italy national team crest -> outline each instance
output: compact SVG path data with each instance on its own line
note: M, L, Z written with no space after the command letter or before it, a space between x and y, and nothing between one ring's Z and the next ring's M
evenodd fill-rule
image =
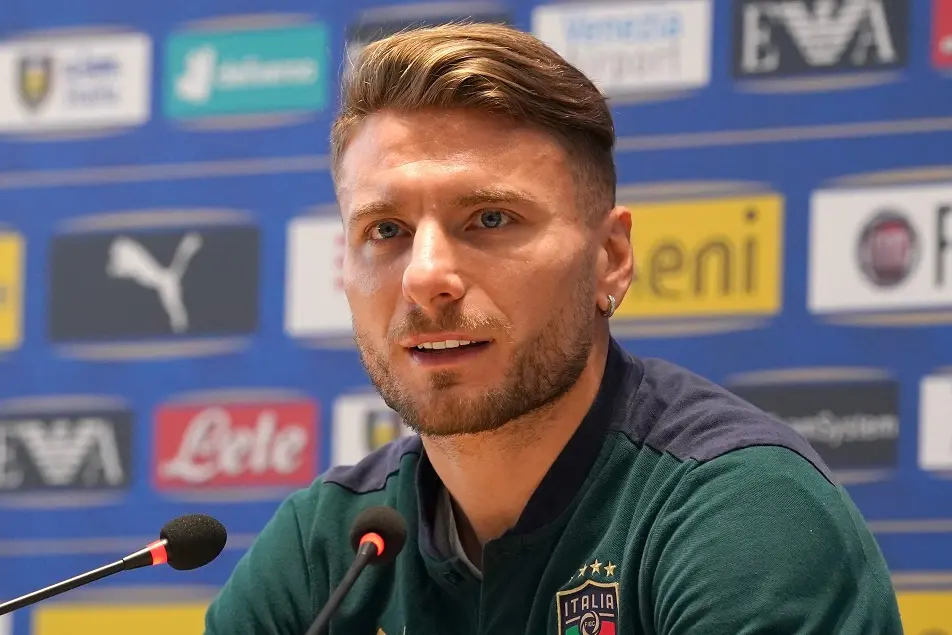
M21 58L19 66L19 92L21 100L30 109L37 109L49 94L52 78L52 59L48 56L32 55Z
M615 635L618 615L618 583L609 583L588 580L574 588L556 593L556 600L558 615L559 635Z

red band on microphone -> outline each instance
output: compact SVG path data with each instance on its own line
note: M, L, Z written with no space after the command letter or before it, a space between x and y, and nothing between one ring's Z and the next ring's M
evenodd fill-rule
M367 533L361 538L360 543L362 545L369 542L374 544L377 548L377 555L378 557L382 555L384 551L384 541L382 537L376 533Z
M147 548L151 554L152 558L152 565L166 564L168 557L165 544L166 540L158 540L148 545Z

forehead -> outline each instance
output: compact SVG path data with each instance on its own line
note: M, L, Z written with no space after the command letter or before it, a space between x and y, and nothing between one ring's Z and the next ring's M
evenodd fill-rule
M399 113L388 111L374 113L361 122L342 156L338 172L338 189L342 209L346 209L357 200L372 196L394 197L424 189L472 187L510 183L523 189L560 196L565 196L564 188L572 189L567 154L555 138L537 129L520 125L497 116L463 110Z

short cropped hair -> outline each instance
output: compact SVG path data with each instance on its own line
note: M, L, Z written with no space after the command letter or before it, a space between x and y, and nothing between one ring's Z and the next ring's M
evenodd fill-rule
M616 175L613 154L616 130L606 100L590 79L534 36L504 25L484 23L456 23L404 31L366 45L342 78L341 109L331 129L331 172L335 176L341 156L363 119L382 110L406 112L432 108L442 109L467 108L499 115L550 134L561 143L574 167L577 196L587 219L602 218L615 204Z

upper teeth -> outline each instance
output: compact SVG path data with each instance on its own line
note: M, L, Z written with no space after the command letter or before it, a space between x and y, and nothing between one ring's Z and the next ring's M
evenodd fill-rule
M433 342L429 342L417 345L416 348L421 349L438 349L453 348L474 343L474 342L466 340L444 340L446 341Z

